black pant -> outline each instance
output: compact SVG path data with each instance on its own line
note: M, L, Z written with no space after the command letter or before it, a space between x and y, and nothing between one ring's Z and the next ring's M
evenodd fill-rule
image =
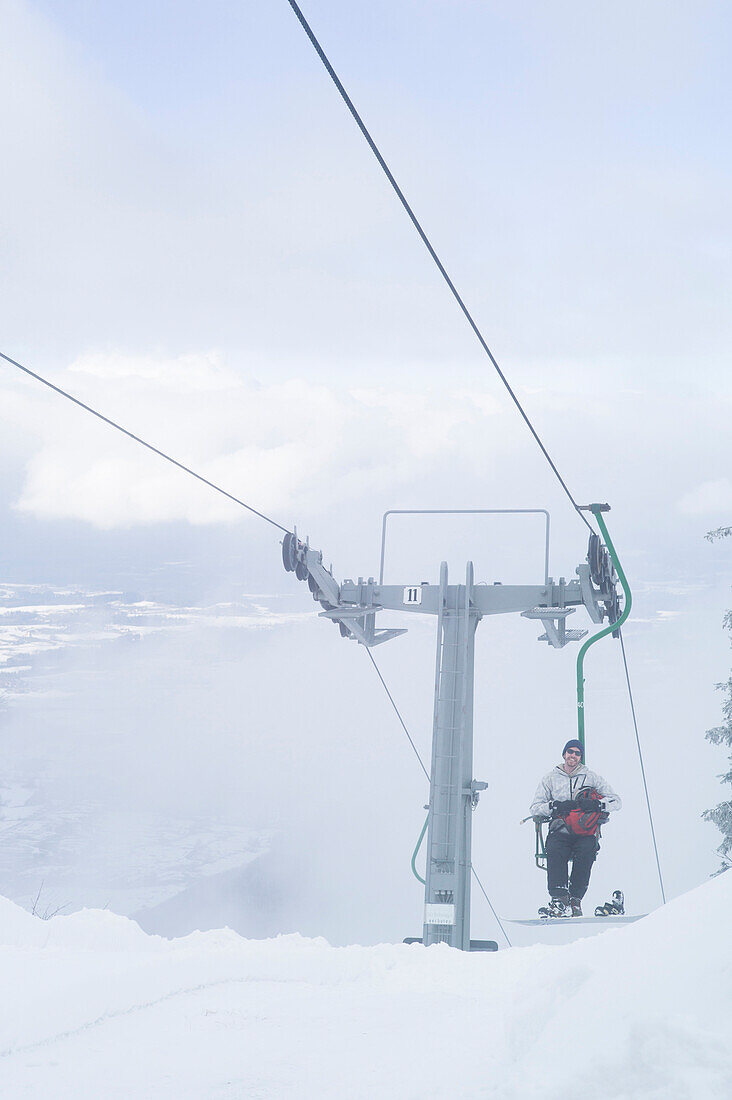
M580 900L584 897L588 887L592 865L595 861L599 845L596 836L584 836L557 831L549 833L546 843L548 888L550 896L566 903L570 898ZM568 879L568 866L570 859L572 863L571 874Z

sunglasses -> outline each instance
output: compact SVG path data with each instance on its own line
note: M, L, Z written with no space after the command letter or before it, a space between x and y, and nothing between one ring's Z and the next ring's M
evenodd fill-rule
M582 753L578 750L573 750L569 749L565 754L566 755L576 756L581 757Z

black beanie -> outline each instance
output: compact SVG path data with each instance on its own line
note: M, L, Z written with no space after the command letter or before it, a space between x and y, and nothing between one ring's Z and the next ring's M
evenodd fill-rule
M580 741L576 739L570 739L565 745L562 751L562 757L566 753L568 749L573 748L579 749L581 753L581 760L584 756L584 751Z

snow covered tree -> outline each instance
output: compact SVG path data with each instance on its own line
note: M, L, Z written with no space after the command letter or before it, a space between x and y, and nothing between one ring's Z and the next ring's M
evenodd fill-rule
M728 537L732 535L732 527L726 527L722 526L712 531L707 532L705 537L708 541L712 542L719 538Z
M722 859L722 864L716 875L732 868L732 800L728 800L707 811L702 815L705 820L713 822L723 834L722 844L717 849ZM725 744L732 749L732 673L727 681L715 686L726 694L722 706L723 724L706 732L706 739L716 745ZM721 527L707 533L706 537L709 541L732 536L732 527ZM732 751L729 758L730 769L719 777L722 782L732 785ZM727 611L723 621L724 627L732 633L732 611Z

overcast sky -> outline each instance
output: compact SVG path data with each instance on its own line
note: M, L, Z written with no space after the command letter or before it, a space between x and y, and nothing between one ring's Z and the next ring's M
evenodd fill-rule
M553 515L553 574L571 576L586 552L586 533L516 413L286 3L2 2L3 94L0 101L5 167L0 179L0 350L48 377L287 526L309 534L340 577L376 573L380 514L387 508L549 507ZM729 19L727 4L618 4L309 0L304 11L496 355L578 500L610 500L611 528L637 597L626 633L651 781L674 891L694 885L715 867L716 834L699 812L718 799L722 755L703 743L703 731L720 719L714 687L730 667L720 616L729 604L729 546L703 540L708 529L731 521ZM281 571L277 533L4 365L2 395L2 581L132 588L143 596L193 602L232 597L234 591L298 594L296 582ZM481 627L476 725L476 778L507 777L477 850L496 851L497 822L519 817L573 724L573 649L558 654L536 644L529 624ZM541 530L519 525L404 525L395 529L394 580L436 579L442 557L462 576L466 557L475 559L479 580L534 580L541 563ZM647 841L618 653L594 651L589 673L597 676L595 762L621 791L632 791L620 851ZM322 684L336 682L329 718L349 727L353 698L374 691L356 725L390 722L376 686L348 673L363 657L315 623L307 634L309 665ZM378 651L429 755L431 623ZM284 622L250 691L277 694L305 628ZM494 889L504 909L531 904L537 884L521 881L512 895L502 885L529 838L506 839ZM393 843L408 853L423 794L405 753L380 766L403 792L408 783L415 811ZM300 719L314 734L323 727L318 693L302 689ZM174 662L165 663L170 690L185 690L185 660L174 680Z

